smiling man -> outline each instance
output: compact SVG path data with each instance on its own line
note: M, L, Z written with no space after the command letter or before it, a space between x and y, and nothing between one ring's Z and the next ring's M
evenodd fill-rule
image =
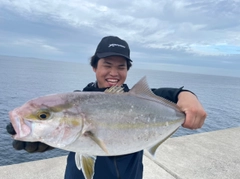
M122 86L125 92L129 91L128 85L124 84L127 77L128 71L132 65L132 61L130 58L130 50L126 41L114 36L107 36L102 39L98 45L95 54L91 58L91 66L96 75L96 82L89 83L82 91L103 91L107 88L113 86ZM95 170L94 179L110 178L113 179L142 179L143 167L142 162L143 150L135 153L121 156L113 156L109 157L103 156L98 156L95 165ZM194 94L187 90L183 90L182 88L161 88L152 90L155 94L177 103L180 108L186 113L186 120L182 126L191 129L200 128L203 124L206 117L206 114L200 103ZM65 179L73 179L75 178L84 179L82 172L77 169L75 163L75 153L71 152L68 157L65 175Z
M132 61L130 57L130 50L126 41L114 36L107 36L102 39L98 45L95 53L91 58L91 66L96 75L96 82L89 83L82 91L103 91L112 86L121 86L125 92L129 91L128 85L124 84L127 77L128 71L132 65ZM117 156L97 156L95 167L94 179L133 179L142 179L143 173L143 163L142 165L143 150L132 154ZM177 104L182 111L186 113L186 118L183 127L191 129L196 129L202 126L206 117L206 113L195 95L190 91L179 88L160 88L151 90L157 95L165 98ZM75 162L75 152L70 152L67 159L67 164L65 174L65 179L84 179L82 171L77 169ZM13 146L14 148L19 150L24 149L29 152L42 152L52 148L42 143L14 141ZM7 127L7 129L10 134L14 134L15 132L10 123Z

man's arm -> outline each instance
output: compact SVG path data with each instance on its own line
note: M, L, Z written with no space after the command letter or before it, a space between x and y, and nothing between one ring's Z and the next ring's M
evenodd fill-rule
M190 92L185 91L181 91L178 96L178 100L177 104L180 108L186 115L186 117L185 121L182 126L186 128L193 129L201 128L204 123L205 119L206 119L207 115L203 107L195 95Z
M207 116L207 115L201 104L194 93L190 92L192 91L185 90L182 88L161 88L157 89L152 89L153 93L157 95L167 99L177 104L182 111L186 114L186 118L185 121L182 126L189 129L194 129L201 128Z

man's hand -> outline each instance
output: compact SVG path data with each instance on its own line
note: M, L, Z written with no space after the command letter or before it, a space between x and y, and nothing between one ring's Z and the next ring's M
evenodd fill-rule
M205 111L195 95L190 92L184 91L182 91L178 96L178 100L177 104L180 108L186 115L186 117L185 121L182 126L186 128L193 129L201 128L204 123L205 119L206 119L207 115Z
M30 153L39 152L45 152L45 151L53 149L53 147L52 147L40 142L28 142L13 140L12 144L13 148L15 148L17 150L21 150L23 149ZM16 133L11 123L6 126L6 128L8 133L12 135L16 134Z

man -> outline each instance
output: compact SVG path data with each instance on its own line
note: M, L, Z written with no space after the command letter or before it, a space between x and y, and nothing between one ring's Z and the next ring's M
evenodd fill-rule
M97 47L95 54L92 56L90 64L91 64L92 68L96 75L96 82L88 84L82 91L103 91L107 88L113 86L122 86L125 92L129 91L128 85L124 84L127 77L127 73L132 65L132 61L130 58L130 50L127 42L117 37L111 36L107 36L102 39ZM100 179L107 178L112 179L116 178L127 179L142 179L143 167L142 162L143 150L132 154L117 156L108 157L102 156L96 158L94 179ZM186 115L186 119L183 125L184 128L195 129L200 128L203 124L206 117L206 114L202 106L194 94L181 88L160 88L151 90L157 95L163 97L176 103ZM75 162L75 153L71 152L68 156L65 175L65 179L84 179L82 171L77 169ZM35 143L14 141L13 146L16 150L24 149L29 152L44 151L51 149L52 148L42 143ZM15 132L11 125L7 125L7 129L10 134L14 134Z

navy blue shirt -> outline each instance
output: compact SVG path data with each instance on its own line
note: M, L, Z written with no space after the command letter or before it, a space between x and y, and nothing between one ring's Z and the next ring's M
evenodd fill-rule
M96 159L94 171L95 171L93 179L142 179L143 169L142 159L143 155L143 151L142 151L127 155L117 156L107 157L101 156L97 156L97 159ZM78 170L75 163L75 154L74 152L70 152L67 159L67 165L65 173L65 179L85 179L81 170Z

